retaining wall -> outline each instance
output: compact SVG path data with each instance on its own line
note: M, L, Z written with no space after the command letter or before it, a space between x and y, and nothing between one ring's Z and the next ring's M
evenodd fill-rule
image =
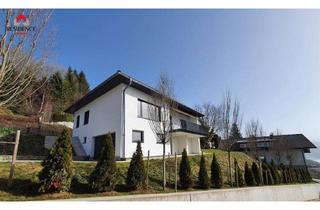
M320 183L313 183L311 184L285 185L275 186L249 187L240 188L234 189L221 189L202 191L183 192L173 193L137 195L120 196L102 197L81 198L80 200L97 201L296 201L319 200L320 196Z

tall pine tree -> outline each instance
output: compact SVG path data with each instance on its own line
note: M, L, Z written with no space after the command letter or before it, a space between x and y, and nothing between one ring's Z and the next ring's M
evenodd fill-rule
M80 71L78 78L79 86L79 92L81 96L82 96L88 93L89 91L89 83L88 83L85 75L83 71Z

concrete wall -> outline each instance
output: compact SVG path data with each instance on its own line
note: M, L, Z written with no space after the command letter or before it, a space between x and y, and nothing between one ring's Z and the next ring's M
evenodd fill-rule
M137 195L122 196L106 197L94 197L82 199L82 200L107 201L303 201L319 199L320 191L320 184L301 184L297 185L287 185L275 186L253 187L248 187L235 189L231 189L211 190L205 191L173 193L159 194Z

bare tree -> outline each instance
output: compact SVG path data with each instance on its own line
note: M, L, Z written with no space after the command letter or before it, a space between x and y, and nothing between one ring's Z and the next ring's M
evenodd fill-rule
M248 139L248 148L246 149L250 150L250 153L257 159L259 159L259 149L257 145L257 137L263 136L264 133L262 125L259 120L251 119L247 124L246 122L245 130L246 136Z
M219 105L215 105L210 102L206 102L201 105L197 105L195 108L197 111L204 114L204 116L200 118L200 121L201 125L202 125L209 128L209 131L207 139L208 139L208 142L212 142L213 137L221 130L221 122L220 124L221 118L221 106Z
M288 160L289 161L289 165L292 161L292 156L290 153L290 145L287 139L287 138L284 137L279 129L276 129L275 134L275 135L272 142L271 149L274 153L278 164L282 163L284 160Z
M256 137L263 136L264 132L262 125L258 119L256 120L252 119L246 124L245 128L245 132L247 137Z
M46 28L53 10L25 10L17 9L19 10L6 9L8 10L3 10L0 16L0 22L3 28L0 35L0 106L11 106L18 103L23 92L31 83L34 79L38 77L47 58L48 54L46 54L44 49L42 53L38 52L41 49L38 45L40 37ZM19 16L24 20L23 25L19 25ZM48 46L48 41L42 46ZM36 57L35 54L36 50L38 53Z
M240 119L242 118L239 118L240 114L240 103L236 100L234 100L233 106L232 103L232 97L230 91L227 91L224 96L221 106L221 121L220 119L221 133L223 138L226 142L227 151L228 153L228 181L232 186L231 159L231 151L232 141L230 137L230 131L233 123L239 125Z
M157 85L155 95L154 93L150 99L152 104L148 104L148 117L150 126L158 140L163 146L163 190L165 190L166 181L165 170L165 154L166 156L165 145L171 140L172 122L172 118L171 111L176 107L176 103L174 99L174 81L165 73L161 73L159 77L158 83Z

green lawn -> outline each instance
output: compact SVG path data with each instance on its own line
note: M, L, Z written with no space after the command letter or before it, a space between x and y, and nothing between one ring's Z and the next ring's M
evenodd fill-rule
M149 190L130 192L126 191L125 184L125 180L127 169L129 165L129 162L118 162L117 165L121 173L120 183L117 186L114 192L102 193L90 193L87 183L87 179L96 164L95 162L75 162L75 174L70 193L50 194L37 194L38 182L37 174L41 169L41 164L33 162L20 162L16 163L15 177L13 187L9 188L6 186L10 168L10 163L0 163L0 200L38 200L49 199L70 198L94 196L102 196L121 195L143 193L153 193L174 192L174 158L170 158L167 162L167 179L170 183L164 192L162 189L162 180L161 176L162 172L162 159L156 159L150 160L149 181ZM224 181L226 181L227 169L227 154L225 151L217 150L203 150L206 157L208 172L210 177L210 166L213 152L215 152L217 158L221 166L224 177ZM192 190L197 190L196 183L199 166L200 156L189 156L195 188ZM234 157L237 159L240 166L243 170L245 162L251 163L252 159L245 154L240 152L231 152L232 162ZM180 162L180 158L178 158L178 163Z

